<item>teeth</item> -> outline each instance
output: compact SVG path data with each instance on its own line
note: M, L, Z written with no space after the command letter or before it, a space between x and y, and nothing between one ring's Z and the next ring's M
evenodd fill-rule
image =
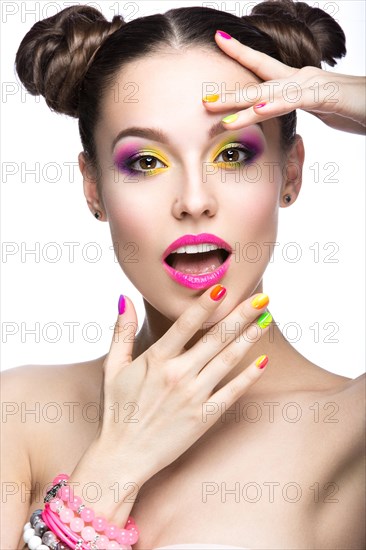
M200 243L202 244L194 245L189 245L180 247L172 252L173 253L179 253L177 254L186 253L190 254L207 252L213 250L219 249L222 248L214 244L208 243Z

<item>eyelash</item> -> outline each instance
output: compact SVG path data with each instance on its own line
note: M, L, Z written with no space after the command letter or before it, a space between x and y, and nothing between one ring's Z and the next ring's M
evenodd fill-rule
M164 164L162 161L152 154L146 154L139 153L133 157L116 163L118 169L124 170L131 174L135 174L142 173L146 175L150 175L155 174L162 170L168 167L167 166L144 170L138 170L132 167L133 164L145 158L155 159ZM255 156L257 151L244 146L240 143L230 143L215 157L216 158L229 150L237 150L245 154L246 158L238 161L219 161L219 165L228 165L234 167L238 167L246 162L250 162Z
M135 174L142 173L148 175L154 174L163 169L167 168L167 166L150 169L144 170L137 170L131 167L132 165L142 159L147 158L155 159L164 164L162 160L158 159L154 154L146 154L139 153L132 157L121 162L116 162L118 169L126 171L130 174Z
M229 150L237 150L246 154L246 158L239 161L220 161L219 164L227 164L231 166L237 167L244 164L246 162L250 162L256 156L257 152L255 149L252 149L239 143L231 143L226 146L215 158L221 155L225 152Z

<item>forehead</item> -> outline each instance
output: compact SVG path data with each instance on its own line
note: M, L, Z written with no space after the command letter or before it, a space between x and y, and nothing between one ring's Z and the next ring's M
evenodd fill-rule
M118 100L132 108L148 98L171 98L171 102L181 105L189 104L192 100L200 102L205 93L215 93L224 94L227 100L232 100L234 96L233 91L239 93L241 87L250 85L253 93L255 83L260 82L259 78L223 53L194 48L183 51L169 49L158 52L125 64L117 74L113 84L113 88L106 94L104 103L105 107L116 101L118 91ZM164 107L159 100L146 106L153 110Z
M261 82L259 78L233 59L223 53L195 48L182 51L167 49L130 62L124 65L105 94L102 101L100 123L104 130L115 135L124 127L135 126L147 126L163 128L169 133L180 132L186 136L194 129L196 135L201 132L206 134L207 128L227 114L243 109L243 99L256 97L258 91L255 85ZM202 104L202 97L208 94L220 94L222 100L230 103L227 110L216 113L209 113ZM263 124L272 134L273 130L278 138L278 123L272 119Z

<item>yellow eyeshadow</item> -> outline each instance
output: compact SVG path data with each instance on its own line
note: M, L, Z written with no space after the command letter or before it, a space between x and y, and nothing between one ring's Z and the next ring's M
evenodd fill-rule
M212 163L216 160L214 159L225 150L230 148L230 146L235 147L239 145L243 146L242 145L240 141L236 141L235 138L234 138L229 141L226 141L221 144L218 148L216 153L212 155L211 154L211 158L209 162ZM221 162L217 163L219 165L224 164L222 160ZM225 164L229 164L229 161L225 163ZM231 164L235 164L234 160ZM241 163L236 163L239 164Z
M162 172L166 170L170 167L170 164L161 152L151 147L148 147L140 149L136 152L136 157L133 161L133 163L137 162L143 158L151 156L155 158L166 165L165 167L161 167L142 170L135 170L144 176L153 176Z
M145 170L141 170L137 171L139 172L145 176L152 176L162 172L166 170L168 167L164 168L166 167L161 168L160 166L160 168Z
M138 156L149 156L151 153L151 156L156 156L160 161L165 163L166 165L170 166L170 164L163 154L159 151L154 149L154 148L144 148L140 150L138 150Z
M226 170L239 168L241 167L241 163L240 162L230 161L232 162L229 161L225 162L220 162L216 163L216 166L220 167L218 168L226 169Z

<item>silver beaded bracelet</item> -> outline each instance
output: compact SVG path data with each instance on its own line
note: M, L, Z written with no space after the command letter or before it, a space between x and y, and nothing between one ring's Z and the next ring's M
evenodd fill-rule
M29 550L72 550L68 545L63 542L53 533L42 519L42 509L38 509L33 512L29 521L24 525L23 532L23 540L26 544Z

